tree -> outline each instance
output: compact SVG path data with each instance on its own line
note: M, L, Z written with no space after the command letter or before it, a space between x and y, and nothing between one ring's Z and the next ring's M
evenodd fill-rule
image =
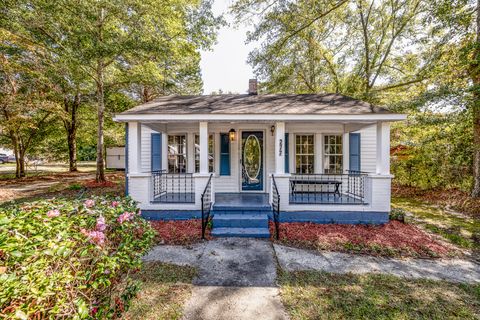
M47 50L54 57L58 57L63 61L68 61L76 68L80 69L95 85L97 101L97 166L96 181L105 181L104 168L104 136L105 92L108 87L116 84L116 78L121 70L129 67L129 61L144 61L161 54L163 48L179 40L193 42L197 48L209 46L215 38L215 31L220 20L212 16L210 2L185 1L177 0L168 1L146 0L117 1L75 0L51 1L37 0L25 1L8 1L2 11L1 26Z
M476 35L474 39L474 46L473 55L469 71L473 86L472 87L472 93L473 97L472 101L473 127L473 134L474 138L473 145L473 153L474 185L472 191L472 196L480 199L480 0L477 0L476 15Z
M52 86L44 76L46 68L39 59L37 55L32 55L30 50L25 50L26 45L22 40L11 36L8 32L0 31L0 36L3 44L7 38L16 46L1 46L0 51L0 79L1 83L0 92L0 135L9 140L16 158L16 178L25 177L25 155L42 140L60 110L58 105L52 101Z

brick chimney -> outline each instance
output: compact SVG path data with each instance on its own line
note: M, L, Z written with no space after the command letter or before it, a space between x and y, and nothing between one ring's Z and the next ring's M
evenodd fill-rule
M249 85L248 94L251 95L256 95L258 94L257 89L257 79L249 79Z

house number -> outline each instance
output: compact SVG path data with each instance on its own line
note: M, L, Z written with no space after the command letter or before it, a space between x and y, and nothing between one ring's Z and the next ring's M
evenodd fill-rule
M279 156L282 156L283 139L279 139Z

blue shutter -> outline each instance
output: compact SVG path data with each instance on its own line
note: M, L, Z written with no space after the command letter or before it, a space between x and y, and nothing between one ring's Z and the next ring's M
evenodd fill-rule
M353 171L360 171L361 169L361 146L360 133L350 133L349 136L349 169Z
M284 145L285 155L285 173L289 173L289 134L287 133L285 133Z
M220 175L223 176L229 176L230 174L230 144L229 135L226 133L221 133L220 136Z
M161 134L159 133L152 133L151 136L151 171L157 171L161 170L162 166L162 157L161 153L162 147L162 141Z

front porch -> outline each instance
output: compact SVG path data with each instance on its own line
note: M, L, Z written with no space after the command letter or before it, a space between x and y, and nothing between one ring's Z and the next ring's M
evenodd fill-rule
M362 120L358 121L342 122L330 120L325 122L305 121L257 121L211 122L190 120L185 122L171 121L157 122L153 121L129 122L127 127L129 151L128 178L129 192L140 204L141 209L152 217L172 217L176 219L200 217L202 213L211 209L214 215L230 213L250 214L249 210L259 211L269 219L273 219L273 204L280 214L279 219L285 221L299 221L351 223L384 223L389 209L390 185L388 144L389 128L388 122ZM239 224L249 224L241 217L236 217ZM222 220L234 218L230 216L224 216ZM276 188L272 185L275 178Z

